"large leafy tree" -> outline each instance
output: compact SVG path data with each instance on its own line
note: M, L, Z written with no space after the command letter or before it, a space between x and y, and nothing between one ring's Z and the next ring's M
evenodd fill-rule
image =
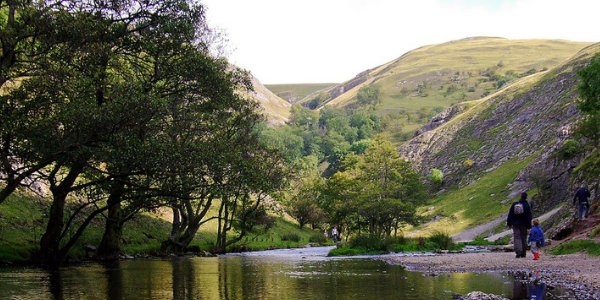
M21 101L17 99L23 95L16 95L12 93L21 83L24 78L55 77L60 76L48 61L51 52L58 47L63 47L69 43L76 45L84 43L79 26L83 22L76 22L76 17L68 13L63 1L46 1L38 2L13 0L15 1L0 1L0 164L0 180L4 183L0 192L0 204L20 186L28 187L35 182L35 174L55 161L60 154L69 150L65 143L58 144L53 150L41 151L32 147L34 142L43 143L49 131L57 129L52 119L53 111L59 108L42 104L37 101ZM49 86L46 96L55 92L54 86ZM37 113L30 113L33 109Z
M357 230L366 231L370 234L378 237L389 236L403 224L413 224L417 222L416 207L424 200L425 192L422 181L407 161L399 157L395 149L391 143L377 137L363 155L356 156L352 155L346 159L350 160L342 163L342 171L335 174L328 182L328 192L333 202L327 205L338 208L336 220L343 221ZM349 222L348 218L354 218L354 223ZM339 211L347 213L341 215Z
M592 58L589 65L578 71L581 81L578 87L581 99L578 103L578 107L583 115L578 125L578 130L583 136L587 137L593 141L594 146L598 149L600 142L600 52Z
M42 11L50 16L45 34L22 42L28 47L40 47L52 41L52 47L43 47L31 61L10 64L2 71L3 76L13 78L12 85L5 87L2 97L2 160L6 182L19 184L37 177L47 183L53 198L46 231L40 242L40 262L46 265L55 265L64 258L88 224L99 215L106 214L106 232L99 250L108 256L118 250L119 233L124 222L142 209L177 203L181 199L205 199L203 192L209 187L210 195L228 196L216 189L215 176L233 164L218 154L228 152L227 145L239 129L251 128L260 121L255 105L237 93L251 87L247 72L229 66L227 61L210 55L212 34L205 24L203 7L196 3L183 0L133 1L79 1L43 2L38 6L26 1L16 6L15 18L29 11ZM246 144L233 153L252 153L254 144ZM68 210L67 198L78 195L81 200ZM10 194L15 187L7 185L4 195ZM202 211L211 205L205 202Z

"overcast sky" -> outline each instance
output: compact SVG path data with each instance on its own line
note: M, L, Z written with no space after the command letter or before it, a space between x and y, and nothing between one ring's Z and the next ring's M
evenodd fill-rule
M600 42L600 0L201 0L207 9L206 16L211 27L216 27L226 32L230 51L228 57L230 62L249 71L264 84L299 83L339 83L349 80L359 73L395 59L407 52L421 46L440 43L475 36L491 36L515 39L543 38L590 42Z

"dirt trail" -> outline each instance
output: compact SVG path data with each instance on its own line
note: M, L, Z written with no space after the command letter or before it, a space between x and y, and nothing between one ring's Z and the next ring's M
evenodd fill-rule
M478 236L493 229L495 227L500 224L505 224L506 222L507 212L499 217L485 224L479 225L475 227L471 228L459 233L452 236L452 239L456 242L468 242L474 240ZM484 238L488 241L495 241L507 235L512 234L512 230L506 230L500 233ZM537 218L542 222L550 217L560 210L561 207L558 207L538 217Z

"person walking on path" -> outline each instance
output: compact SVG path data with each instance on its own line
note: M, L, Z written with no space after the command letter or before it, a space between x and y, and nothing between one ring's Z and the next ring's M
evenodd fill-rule
M527 241L529 243L531 243L531 252L532 252L534 256L533 260L539 260L539 248L546 246L545 245L545 239L543 231L539 225L539 221L537 218L532 220L532 227L529 234L529 237Z
M507 216L507 226L513 230L514 248L516 254L516 258L522 258L526 257L527 241L528 229L532 228L532 214L530 206L527 200L527 192L522 192L519 201L512 203Z
M337 242L339 239L339 234L336 226L334 226L332 230L332 237L334 242Z
M574 197L573 200L573 204L575 204L578 200L579 206L579 220L582 220L588 217L590 207L588 199L591 195L589 191L585 186L581 186L576 192ZM584 209L585 211L585 216L584 213Z

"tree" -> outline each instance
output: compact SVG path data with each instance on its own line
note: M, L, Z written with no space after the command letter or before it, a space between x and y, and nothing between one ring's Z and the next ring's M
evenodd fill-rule
M45 265L56 265L63 259L90 222L106 212L107 231L100 248L107 256L118 249L118 236L124 222L140 210L175 203L177 199L201 198L204 184L228 163L215 154L226 153L233 134L261 121L256 104L240 96L240 92L252 88L247 72L230 66L225 59L211 55L212 32L205 26L203 6L184 0L136 1L130 5L115 5L111 2L81 1L55 6L47 1L38 7L28 2L22 3L23 12L14 13L15 17L25 15L29 11L41 10L50 14L47 35L24 40L37 47L48 41L58 40L37 55L35 60L3 65L2 77L20 76L1 98L2 124L11 124L1 128L3 179L12 184L38 178L47 182L53 197L46 231L41 240L39 260ZM84 195L73 209L67 209L67 196ZM9 52L3 52L2 60L11 62ZM7 185L4 195L10 194L15 187Z
M580 134L591 139L596 149L598 149L600 142L600 53L597 53L591 60L588 66L578 71L581 81L578 87L578 89L581 99L578 103L578 109L582 112L583 116L578 124L577 129Z
M317 157L311 156L307 156L297 162L296 167L297 171L294 177L291 181L290 189L287 194L287 201L285 201L287 212L298 222L300 229L309 224L314 226L319 226L324 220L323 212L318 205L323 183L323 180L319 173Z
M298 104L295 104L291 106L290 115L291 113L288 123L289 124L300 127L304 127L308 129L317 125L319 119L318 112L310 109Z
M358 103L365 106L368 105L372 105L374 106L380 103L379 94L380 94L379 87L375 85L365 85L360 88L357 94L357 99Z
M214 248L217 253L224 253L228 246L241 240L258 223L256 218L264 215L265 200L270 198L270 194L282 190L287 183L289 171L286 167L284 157L275 150L257 147L252 153L248 153L237 161L239 167L233 167L227 176L216 181L221 185L220 193L221 203L218 215L218 224L217 241ZM231 231L235 231L232 237Z
M408 162L399 157L393 145L377 136L371 145L363 155L350 155L342 161L341 171L333 175L327 182L324 199L322 206L328 212L332 222L345 224L347 228L360 231L364 230L377 237L390 236L393 230L397 229L403 224L415 224L418 220L416 213L416 208L424 198L424 187L416 172L412 170Z
M391 143L376 137L372 145L365 153L362 163L358 165L360 172L357 178L363 188L359 202L359 214L369 222L369 234L377 236L390 235L392 230L403 224L415 224L417 220L416 215L416 208L424 198L424 189L418 174L412 169L407 161L399 157L396 150Z
M52 50L73 40L73 45L83 43L79 34L81 22L76 22L76 17L68 12L65 6L60 5L62 1L50 1L36 2L16 0L12 1L0 1L0 12L2 16L0 26L0 123L0 175L0 181L5 182L0 192L0 204L20 186L27 187L37 180L36 173L51 164L62 151L67 151L63 143L51 151L32 151L31 145L34 139L43 142L49 131L57 129L50 120L52 112L47 110L48 106L42 106L38 103L19 102L13 93L25 78L30 78L56 76L47 59ZM54 92L53 88L49 86L48 93ZM29 112L33 109L37 110L35 114Z

